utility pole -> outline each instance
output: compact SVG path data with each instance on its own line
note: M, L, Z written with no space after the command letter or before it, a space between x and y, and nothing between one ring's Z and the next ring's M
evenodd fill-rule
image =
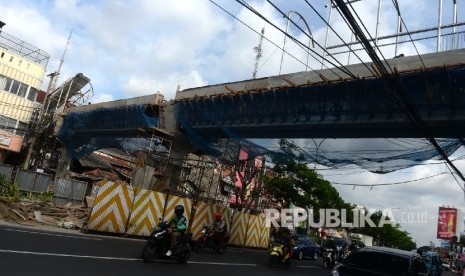
M46 76L50 77L50 79L46 93L45 98L39 113L37 119L36 125L34 126L32 139L24 164L23 169L27 170L29 167L32 155L39 133L44 118L45 112L45 107L47 102L49 98L49 94L51 93L51 89L53 82L54 78L59 74L56 72L54 72Z
M254 51L255 50L257 54L256 56L254 69L253 74L253 79L256 79L256 75L257 75L260 58L262 57L262 44L265 30L264 26L261 31L261 33L258 47L254 47Z
M68 48L70 42L71 36L73 31L71 30L65 47L58 69L56 73L58 76L61 72L61 69L64 62L64 58ZM53 83L51 87L51 91L53 91L55 90L58 79L58 77L55 77Z
M46 107L50 94L55 90L58 78L57 76L60 76L61 68L64 62L64 58L68 48L70 42L71 36L73 31L71 30L67 40L63 54L57 71L49 74L50 80L47 89L45 98L42 106L38 115L37 122L34 128L33 132L33 136L30 147L27 154L25 162L23 167L26 171L29 167L30 163L36 142L37 138L38 138L40 129L44 121L44 117L46 113Z

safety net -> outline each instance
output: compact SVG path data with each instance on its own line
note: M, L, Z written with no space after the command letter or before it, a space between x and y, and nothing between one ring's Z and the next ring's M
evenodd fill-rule
M155 139L138 134L139 129L153 128L158 125L159 119L153 109L154 107L147 105L130 105L121 107L109 108L100 108L83 112L74 112L67 114L59 131L58 136L59 140L66 146L68 156L72 159L78 159L97 150L107 148L117 148L129 153L136 151L168 151L162 146L162 142Z

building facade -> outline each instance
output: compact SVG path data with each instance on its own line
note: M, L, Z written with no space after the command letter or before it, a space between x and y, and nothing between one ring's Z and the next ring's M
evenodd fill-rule
M30 44L0 30L0 163L3 163L7 155L12 152L20 152L25 142L25 137L28 126L35 115L37 115L45 96L45 92L40 91L44 78L47 64L50 58L49 54Z

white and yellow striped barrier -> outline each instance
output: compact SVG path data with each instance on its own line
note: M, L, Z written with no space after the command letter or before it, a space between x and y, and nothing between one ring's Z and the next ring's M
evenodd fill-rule
M227 208L223 206L212 205L202 202L201 201L195 210L195 214L191 224L190 232L193 233L193 239L197 239L200 236L203 225L210 225L215 221L214 214L219 211L220 211L225 222L228 230L230 229L231 215L231 211Z
M270 235L271 228L266 226L266 219L264 215L262 213L258 218L259 222L261 226L260 237L260 242L259 247L262 248L267 248L269 247Z
M131 187L105 180L100 182L100 186L89 220L88 224L86 229L95 231L121 234L125 232L132 203L134 193Z
M234 245L240 246L244 246L245 244L246 233L248 224L249 217L250 215L242 213L235 211L233 214L233 216L230 233L230 237L229 244Z
M166 204L166 207L163 214L164 220L169 221L174 217L174 209L177 205L181 205L183 206L185 211L184 214L189 224L190 215L192 211L192 200L187 198L170 195Z
M166 195L158 192L146 190L142 190L137 193L135 199L131 209L131 213L127 230L127 234L131 235L140 236L149 236L153 228L158 225L159 221L162 217L165 203Z
M261 222L259 217L255 215L249 215L248 220L248 225L247 230L246 241L245 246L250 247L259 247L260 243L261 234L262 226L260 222Z

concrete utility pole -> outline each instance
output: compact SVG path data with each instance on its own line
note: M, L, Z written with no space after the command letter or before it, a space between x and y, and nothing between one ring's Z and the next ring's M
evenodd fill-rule
M51 93L51 88L53 83L53 79L59 74L56 72L54 72L46 76L50 77L50 79L46 93L45 98L39 113L38 115L37 122L34 128L32 140L24 163L23 169L27 170L29 167L32 155L38 136L38 132L40 131L40 127L42 124L44 118L45 112L45 106L49 98L49 94Z

